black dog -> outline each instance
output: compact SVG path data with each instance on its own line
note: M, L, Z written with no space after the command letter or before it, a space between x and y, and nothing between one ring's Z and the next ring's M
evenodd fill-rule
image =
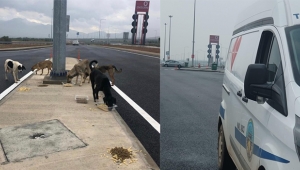
M105 96L103 99L104 103L110 108L110 111L115 103L116 105L116 98L113 97L110 90L111 89L111 85L107 76L103 74L100 70L94 69L93 64L94 63L99 63L95 60L94 60L89 63L90 70L91 68L90 79L92 87L93 93L94 102L96 102L96 99L99 99L98 95L99 91L103 91L103 92Z

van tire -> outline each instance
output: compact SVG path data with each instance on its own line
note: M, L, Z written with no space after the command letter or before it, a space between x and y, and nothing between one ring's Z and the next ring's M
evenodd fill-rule
M227 146L226 148L226 143L224 133L223 126L221 125L219 129L218 138L218 169L221 170L235 170L236 168L231 158L228 153Z

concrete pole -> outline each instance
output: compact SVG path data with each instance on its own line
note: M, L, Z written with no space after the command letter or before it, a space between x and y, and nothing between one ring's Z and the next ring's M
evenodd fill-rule
M99 42L101 38L101 21L103 20L107 20L105 19L100 19L100 23L99 32Z
M55 77L66 77L67 72L66 72L65 68L66 60L66 22L67 4L67 0L54 0L54 10L53 31L53 69L50 76Z
M170 50L171 34L171 17L174 17L171 15L169 15L170 19L170 23L169 34L169 55L168 59L170 59L170 53L171 55Z
M165 53L166 43L166 26L167 24L165 22L165 31L164 44L164 56L163 61L165 61L165 55L166 51Z
M194 15L193 30L193 41L192 54L193 58L192 59L192 67L194 67L194 51L195 37L195 14L196 4L196 0L194 0Z

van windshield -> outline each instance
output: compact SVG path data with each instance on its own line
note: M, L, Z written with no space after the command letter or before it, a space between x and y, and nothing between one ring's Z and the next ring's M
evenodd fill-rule
M295 81L300 87L300 25L295 25L297 26L288 27L285 29L288 43L289 52L291 59L292 67Z

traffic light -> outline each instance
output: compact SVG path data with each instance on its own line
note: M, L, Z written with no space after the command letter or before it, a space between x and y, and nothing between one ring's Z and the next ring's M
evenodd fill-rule
M211 52L212 45L210 44L209 43L208 48L207 52L208 52L207 58L211 58L211 54L212 50Z
M216 46L216 59L220 58L219 57L220 49L219 51L220 45L218 43Z
M142 33L145 34L147 33L147 29L149 16L147 12L144 16L143 22L143 26Z
M131 29L131 33L135 34L137 31L137 23L138 15L137 14L133 14L132 18L133 20L132 24L130 24L134 27Z

